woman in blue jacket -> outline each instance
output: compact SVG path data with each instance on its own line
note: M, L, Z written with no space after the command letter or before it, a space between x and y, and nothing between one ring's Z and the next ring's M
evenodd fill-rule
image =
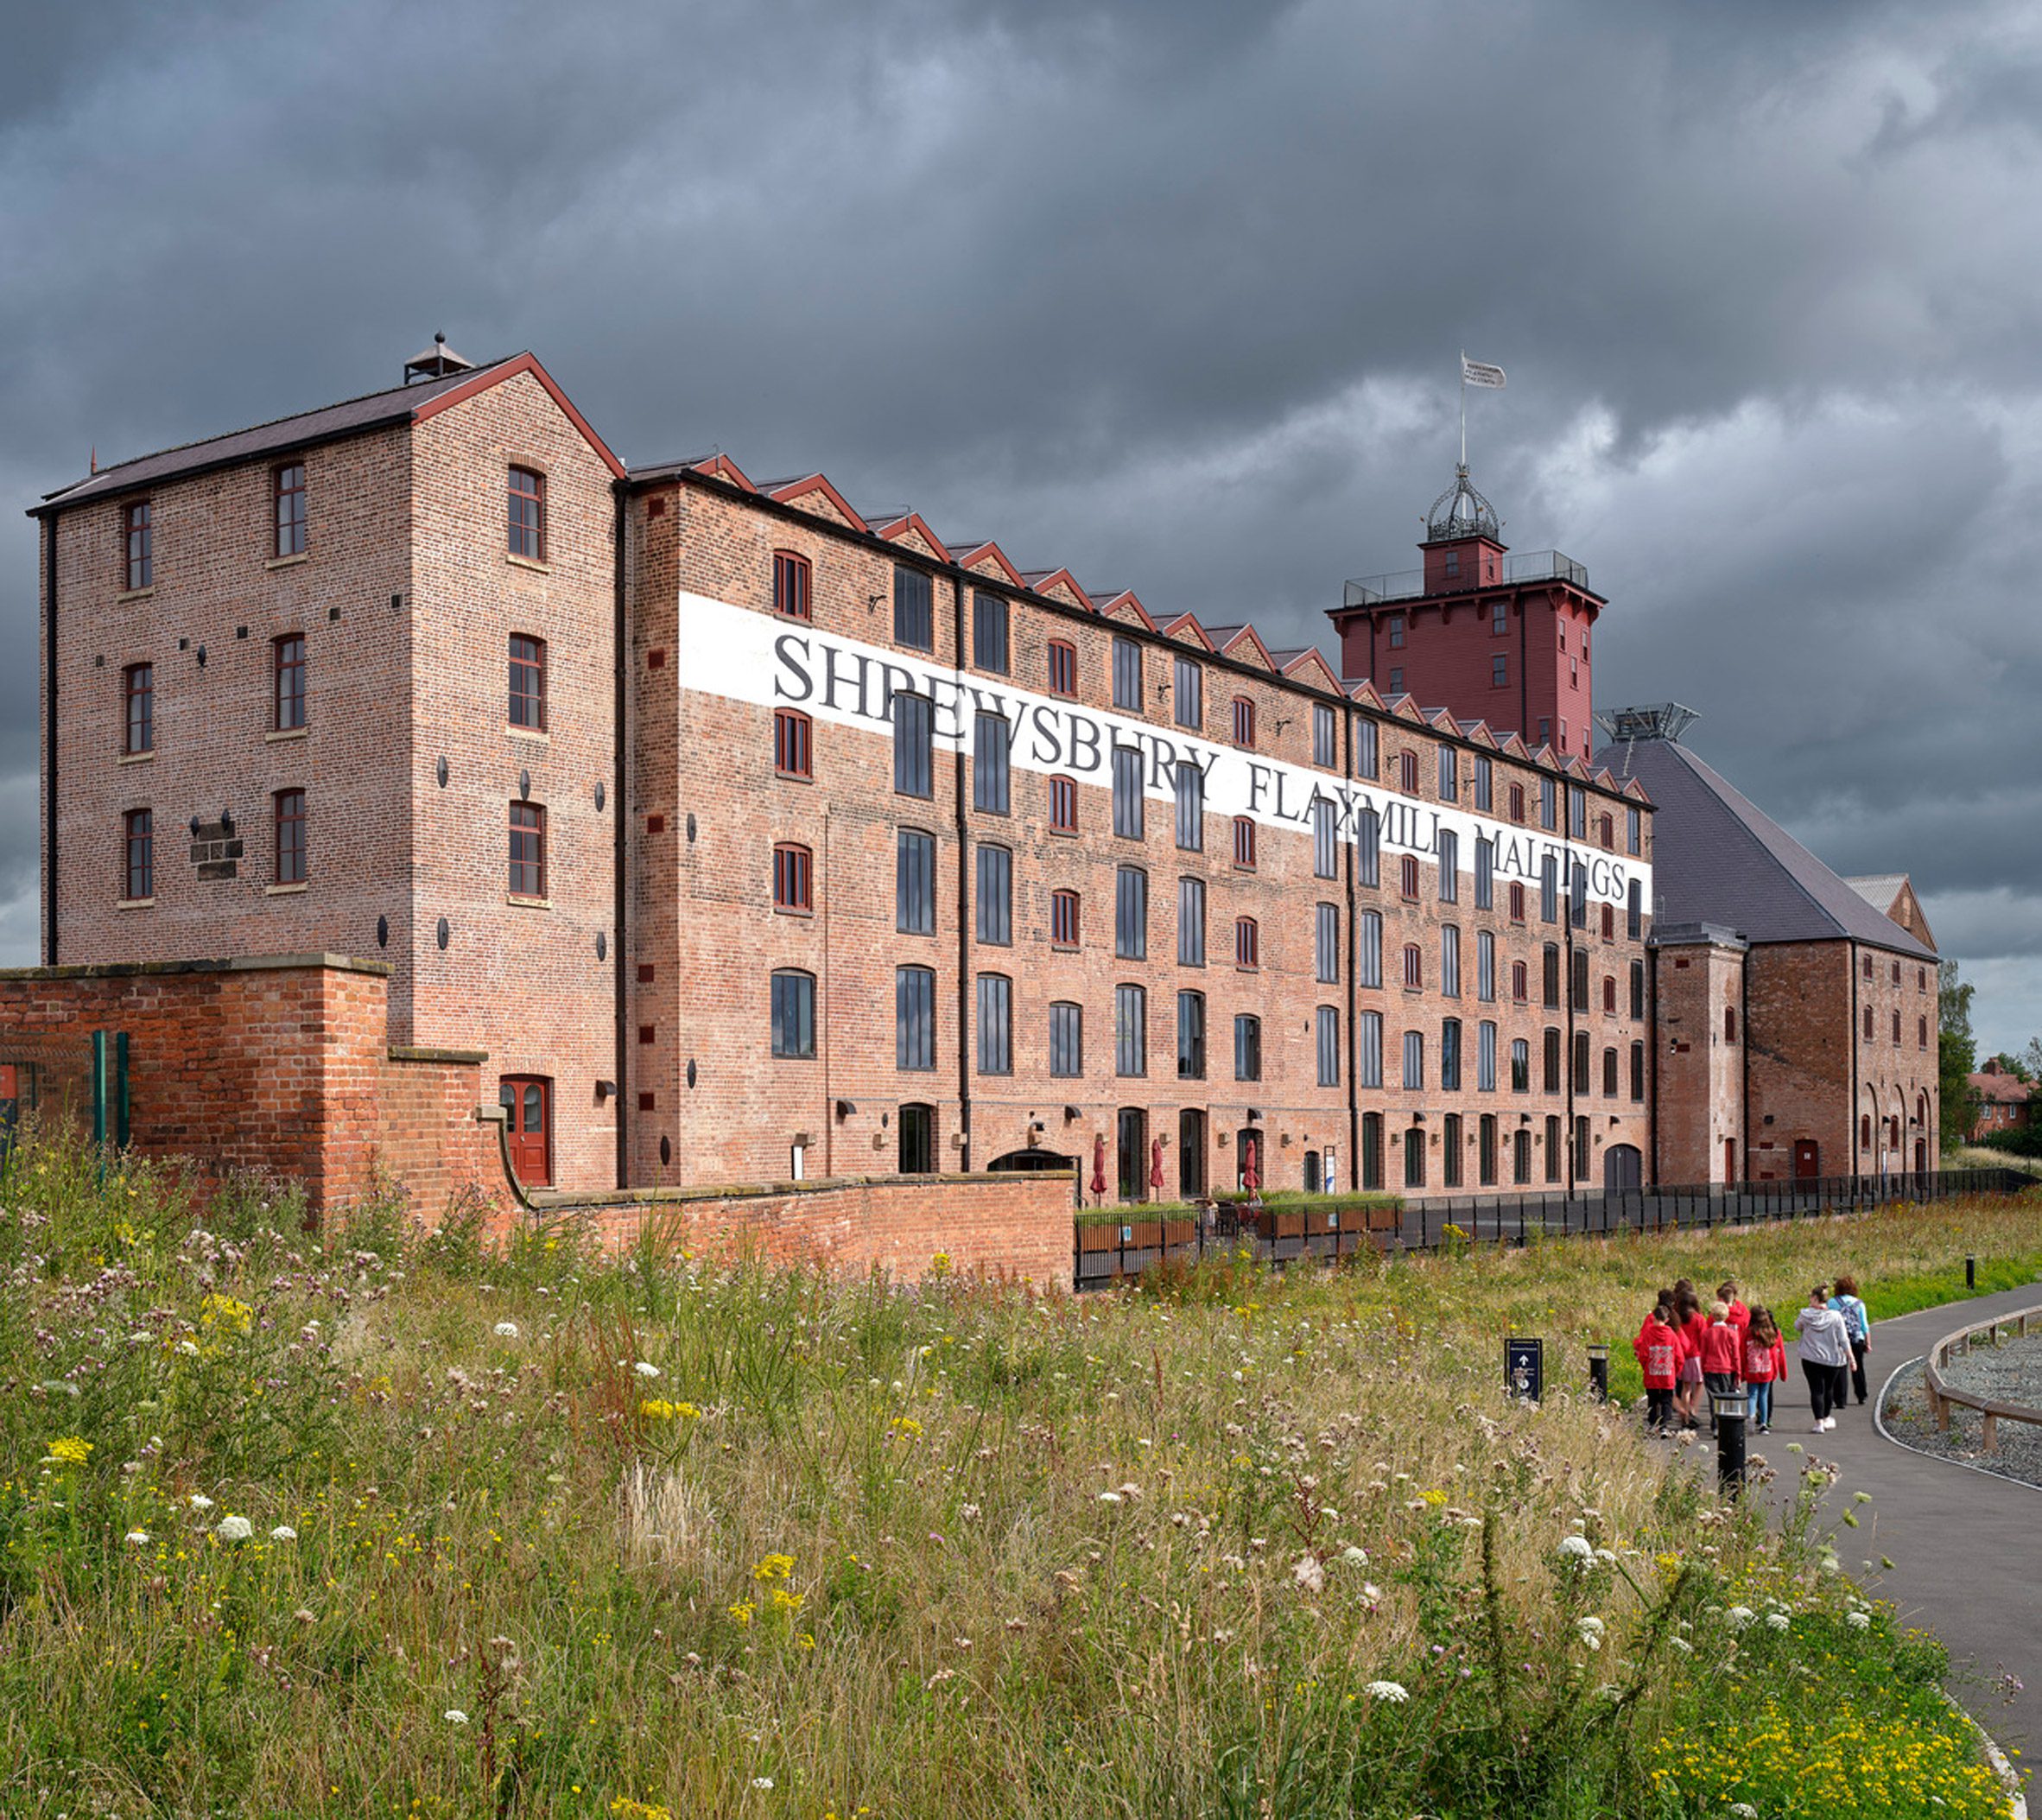
M1865 1357L1869 1348L1869 1313L1859 1296L1854 1277L1840 1273L1835 1280L1835 1291L1827 1305L1843 1317L1851 1354L1850 1379L1856 1402L1861 1406L1866 1403L1868 1395Z

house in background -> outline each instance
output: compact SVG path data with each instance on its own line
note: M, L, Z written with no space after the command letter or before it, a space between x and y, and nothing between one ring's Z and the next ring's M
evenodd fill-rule
M1988 1059L1979 1071L1968 1075L1968 1083L1978 1098L1977 1112L1969 1135L1974 1143L1993 1133L2020 1127L2033 1121L2036 1101L2035 1089L2003 1068L1997 1057Z

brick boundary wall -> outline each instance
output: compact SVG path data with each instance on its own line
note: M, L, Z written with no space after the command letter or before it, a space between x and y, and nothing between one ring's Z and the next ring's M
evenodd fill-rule
M494 1131L478 1118L483 1053L394 1048L388 1044L389 966L328 953L0 971L0 1052L82 1045L91 1030L125 1030L130 1035L130 1144L145 1157L190 1158L202 1195L235 1169L269 1170L303 1183L314 1216L371 1192L380 1169L405 1186L415 1216L436 1221L453 1195L472 1189L501 1210L510 1206ZM90 1117L72 1094L69 1115Z
M899 1283L921 1281L938 1252L948 1258L952 1272L1069 1290L1071 1284L1075 1172L1050 1171L847 1177L743 1188L641 1189L610 1196L539 1194L530 1202L536 1216L593 1236L606 1248L621 1249L638 1241L649 1230L688 1248L721 1257L750 1252L775 1264L813 1263L847 1275L881 1270Z

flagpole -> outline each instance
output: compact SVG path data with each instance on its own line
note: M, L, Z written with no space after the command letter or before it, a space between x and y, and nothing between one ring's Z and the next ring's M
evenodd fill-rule
M1461 353L1460 409L1461 424L1461 445L1460 466L1465 470L1467 464L1466 424L1466 355L1463 348Z

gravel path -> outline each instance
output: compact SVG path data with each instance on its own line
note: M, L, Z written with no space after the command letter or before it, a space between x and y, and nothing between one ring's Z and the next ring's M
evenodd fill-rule
M1997 1424L1998 1450L1992 1455L1982 1452L1982 1417L1975 1411L1953 1405L1948 1431L1939 1430L1931 1413L1924 1384L1925 1368L1918 1361L1899 1373L1891 1384L1880 1414L1894 1439L1937 1457L1956 1461L2004 1477L2042 1487L2042 1426L2002 1420ZM1948 1384L2000 1401L2042 1409L2042 1333L1956 1355L1943 1373Z

